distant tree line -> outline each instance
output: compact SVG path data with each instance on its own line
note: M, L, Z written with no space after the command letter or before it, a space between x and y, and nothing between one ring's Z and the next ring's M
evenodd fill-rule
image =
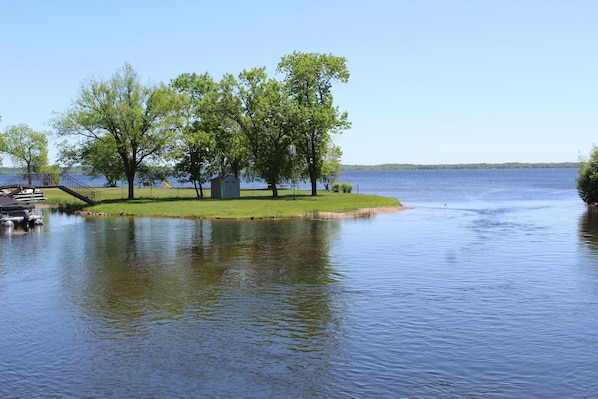
M428 165L406 164L391 164L369 165L340 165L341 170L417 170L440 169L510 169L533 168L577 168L580 164L577 162L550 163L520 163L515 162L511 163L500 163L496 164L490 163L458 164L438 164Z
M351 127L346 114L333 104L332 84L348 82L349 75L344 58L324 54L296 52L281 58L277 70L283 80L269 78L264 67L245 70L237 76L226 74L217 82L209 74L183 73L167 84L143 85L136 71L128 63L107 81L92 79L86 82L68 110L55 114L52 123L58 134L66 139L60 143L60 160L70 166L81 166L89 175L104 175L111 183L125 178L128 183L128 199L134 198L134 181L140 174L158 176L165 171L164 165L170 165L178 180L193 182L199 197L203 196L203 185L215 175L230 174L259 178L268 184L274 197L278 196L278 185L295 177L311 181L311 195L317 195L317 182L328 184L339 176L341 151L332 141L333 135Z

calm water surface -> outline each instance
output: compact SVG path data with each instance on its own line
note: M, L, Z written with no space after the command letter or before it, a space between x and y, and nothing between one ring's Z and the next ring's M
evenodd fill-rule
M548 169L544 170L478 170L347 172L341 180L352 182L359 192L398 197L410 210L361 220L327 221L204 221L137 218L86 218L46 212L44 226L26 233L4 231L0 240L0 398L131 397L156 398L216 397L279 398L416 398L429 397L490 398L597 397L598 384L598 215L587 211L575 193L575 169Z

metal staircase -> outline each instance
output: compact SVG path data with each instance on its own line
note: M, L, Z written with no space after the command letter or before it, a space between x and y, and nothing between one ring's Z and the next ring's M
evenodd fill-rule
M99 191L81 182L66 173L60 176L52 174L43 173L41 174L26 174L12 175L4 180L0 181L0 188L16 189L19 190L23 188L35 188L39 189L48 188L57 188L89 204L94 204L100 201L100 195ZM56 184L55 181L60 181L60 184Z

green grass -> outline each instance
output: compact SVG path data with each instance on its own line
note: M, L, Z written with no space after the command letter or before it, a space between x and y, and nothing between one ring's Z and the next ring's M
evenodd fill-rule
M204 199L196 198L195 190L191 188L136 188L135 192L136 200L126 200L127 190L122 188L98 188L102 199L98 204L91 206L57 189L44 189L44 194L48 199L47 203L60 206L71 210L79 209L93 213L120 215L214 219L286 218L298 217L317 218L323 212L346 213L355 213L364 208L400 206L400 201L393 198L361 194L334 193L320 190L317 197L311 196L309 191L299 191L294 195L292 190L279 190L279 198L272 198L270 190L242 190L240 199L210 199L210 190L204 190Z

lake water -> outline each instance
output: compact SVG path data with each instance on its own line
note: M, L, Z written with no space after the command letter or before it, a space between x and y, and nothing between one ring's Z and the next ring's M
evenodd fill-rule
M345 171L341 180L353 183L356 191L400 198L410 210L358 220L312 221L208 221L137 218L89 218L46 212L44 226L25 233L16 230L0 236L0 398L223 398L590 398L598 394L598 213L588 212L576 194L574 169L525 169L513 170Z

